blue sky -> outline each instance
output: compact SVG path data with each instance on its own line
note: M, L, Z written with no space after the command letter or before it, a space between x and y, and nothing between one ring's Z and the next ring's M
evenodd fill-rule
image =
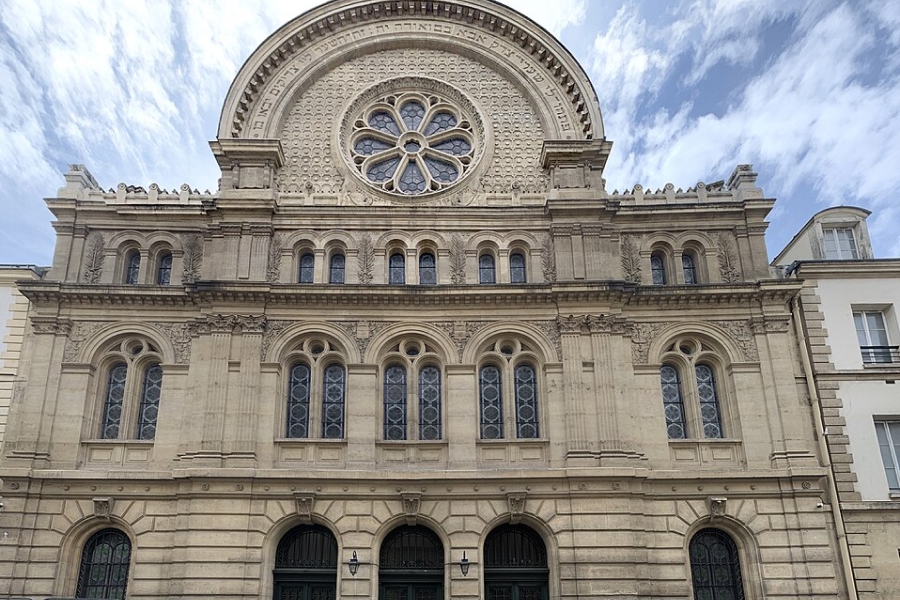
M589 72L598 93L607 137L615 142L606 173L609 190L631 188L636 182L654 190L670 182L681 188L726 178L737 163L754 163L767 196L778 199L767 238L770 256L774 256L813 213L830 205L847 204L870 208L869 227L877 257L900 257L900 107L900 1L758 0L642 0L507 0L507 4L529 15L557 35ZM215 190L218 170L208 147L230 82L252 49L283 23L321 2L306 0L253 2L245 0L4 0L0 27L0 263L50 263L55 239L43 198L56 195L68 163L85 163L105 189L123 182L147 187L152 181L169 190L187 182L194 188Z

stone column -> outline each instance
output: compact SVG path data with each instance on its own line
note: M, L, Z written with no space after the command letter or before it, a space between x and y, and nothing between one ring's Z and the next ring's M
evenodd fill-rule
M219 260L213 261L203 261L216 264L218 266L214 270L216 274L214 278L219 279L232 280L240 278L242 269L239 268L240 262L242 232L243 226L239 223L221 223L221 230L223 234L222 253L218 256Z
M586 318L582 316L559 316L557 321L560 333L563 363L563 390L565 402L566 422L569 434L567 452L566 466L596 466L596 461L592 454L587 434L583 379L583 360L581 348L581 337L587 326Z
M358 469L374 467L376 459L377 412L380 408L377 391L377 373L375 365L347 365L347 395L345 407L345 438L347 442L345 461L346 467Z
M447 365L445 369L447 376L447 388L445 396L446 410L446 422L444 426L444 438L448 443L448 468L453 469L473 469L477 464L477 442L479 438L479 426L477 376L475 365Z
M236 316L236 331L241 332L236 345L240 363L239 382L237 386L229 389L228 408L226 417L230 423L227 429L230 435L224 449L225 453L225 466L242 467L256 467L255 434L257 427L257 412L256 407L259 403L258 393L260 381L260 357L262 337L266 324L265 316L242 316Z
M198 400L202 398L204 408L200 455L195 458L208 462L209 466L221 466L225 423L226 403L228 388L229 371L228 366L230 355L232 336L236 319L235 315L207 315L206 323L201 326L201 333L208 334L205 361L208 366L205 389L198 396Z

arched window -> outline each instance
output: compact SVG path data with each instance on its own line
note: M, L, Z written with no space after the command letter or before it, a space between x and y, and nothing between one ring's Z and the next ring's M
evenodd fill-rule
M118 439L120 431L125 394L125 390L128 367L125 363L115 363L108 372L106 394L101 421L100 439Z
M429 365L421 369L419 373L419 385L418 389L419 405L419 440L441 440L441 372L437 367Z
M339 364L332 364L325 369L323 384L323 404L322 437L326 439L342 439L344 435L344 423L346 376L343 366Z
M437 281L435 256L431 253L422 253L419 258L419 285L436 285Z
M405 264L405 258L403 254L399 253L393 253L389 259L389 284L396 285L403 285L406 283Z
M665 260L662 254L658 253L653 253L650 260L651 264L652 284L655 285L666 285L667 281Z
M334 284L343 284L345 281L345 255L340 253L335 253L330 257L329 276L329 283Z
M517 252L511 254L509 258L510 274L510 283L515 284L523 284L527 282L526 264L524 254Z
M117 529L109 528L97 532L89 538L83 550L75 595L80 598L98 598L120 600L125 598L130 564L131 544L127 536Z
M311 372L309 366L303 363L297 363L291 369L288 396L286 430L286 438L309 438L309 416Z
M140 264L141 260L140 253L136 251L131 251L126 258L126 265L124 279L125 284L130 285L134 285L139 283Z
M689 547L692 581L695 600L717 600L721 599L740 600L744 599L744 593L738 551L736 545L729 535L719 529L708 528L698 531L692 538Z
M485 598L489 600L500 599L507 600L548 600L549 594L548 587L549 575L546 546L538 534L533 530L523 525L506 524L498 527L489 533L484 546L484 566Z
M714 373L711 367L705 364L697 364L695 369L697 388L700 405L700 414L703 433L703 438L723 438L721 419L721 415Z
M444 548L438 536L427 528L419 526L401 526L389 533L382 544L379 556L379 598L391 600L437 600L444 597L443 589L444 573Z
M317 525L300 525L287 532L279 542L276 552L274 573L274 600L334 600L336 596L336 587L338 564L338 547L335 537L324 527Z
M299 274L299 283L304 284L310 284L314 282L314 269L315 259L313 253L305 253L300 257Z
M404 367L397 365L392 365L385 371L384 386L384 440L405 440L407 427L407 372Z
M496 366L488 365L481 368L479 379L479 387L481 435L481 439L503 439L502 385L500 371Z
M693 256L687 253L682 253L682 264L684 280L684 284L697 284L698 281L695 263Z
M143 440L151 440L155 438L161 393L162 380L163 376L162 369L159 364L152 364L144 373L138 419L137 438Z
M687 438L686 431L684 409L679 371L673 365L665 364L660 368L660 377L668 439L683 439Z
M479 284L493 284L496 282L495 263L494 256L488 253L484 253L479 258Z
M517 437L525 439L539 438L537 396L537 381L535 371L531 365L524 364L516 367L515 372L515 401L517 432Z
M156 283L159 285L169 285L171 281L171 277L173 258L171 253L166 252L160 255L158 262Z

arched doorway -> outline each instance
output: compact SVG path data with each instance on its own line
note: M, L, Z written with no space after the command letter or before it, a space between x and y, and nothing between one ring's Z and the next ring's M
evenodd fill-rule
M548 584L549 574L546 547L543 541L536 532L527 526L506 524L498 527L489 534L485 542L484 553L485 600L549 600Z
M744 596L738 549L730 536L723 531L713 528L706 528L697 532L691 540L689 547L694 598L698 600L743 600Z
M401 526L388 534L381 546L379 566L379 600L443 600L444 566L444 549L441 541L435 533L426 528L418 526Z
M276 552L274 575L274 600L335 600L338 559L337 543L332 533L322 526L314 525L302 525L289 530L279 542Z

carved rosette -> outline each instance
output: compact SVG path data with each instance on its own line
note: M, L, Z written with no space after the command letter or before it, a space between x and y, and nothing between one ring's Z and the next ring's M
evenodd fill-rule
M217 314L213 315L207 315L196 323L196 331L201 334L264 333L266 329L267 319L264 315L230 315Z

